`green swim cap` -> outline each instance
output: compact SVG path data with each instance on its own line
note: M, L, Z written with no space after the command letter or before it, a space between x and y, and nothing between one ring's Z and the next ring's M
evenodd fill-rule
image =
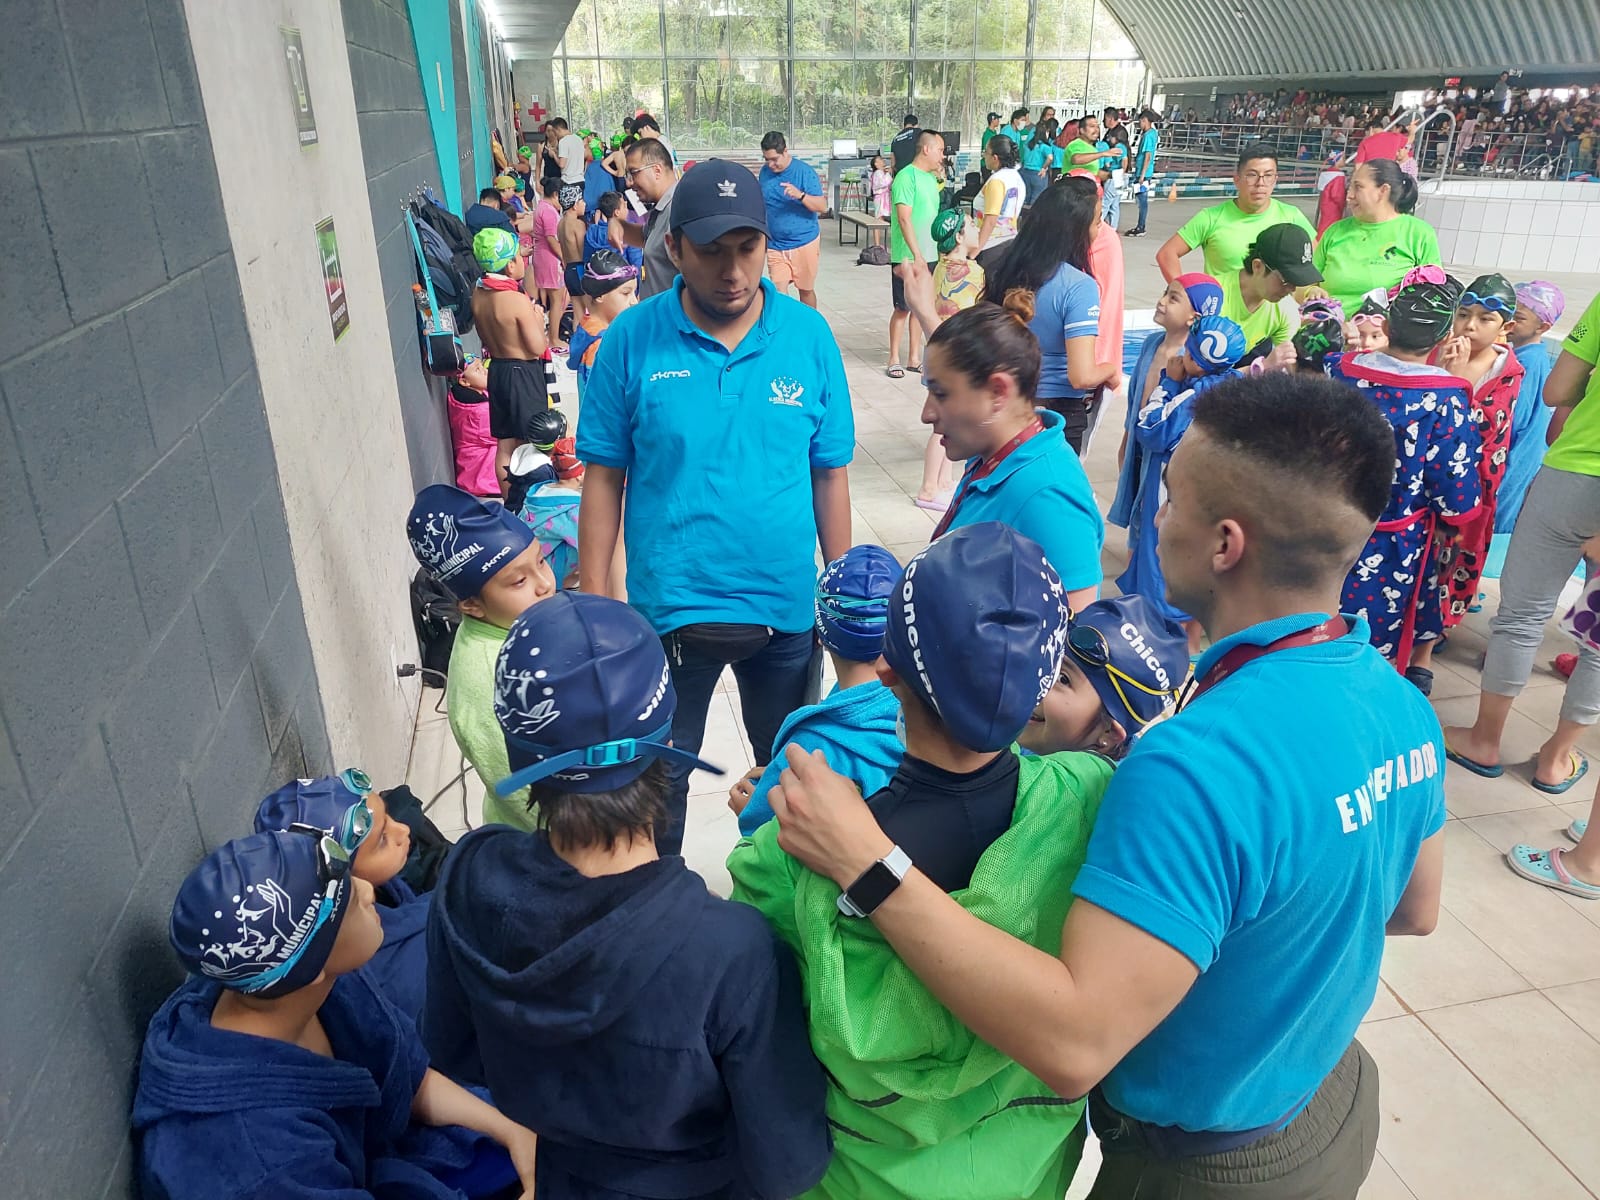
M518 254L518 242L515 236L502 228L482 228L474 237L472 247L474 256L481 268L487 272L502 272Z
M931 233L941 254L951 252L958 243L965 224L965 218L961 212L951 209L939 211L932 222Z

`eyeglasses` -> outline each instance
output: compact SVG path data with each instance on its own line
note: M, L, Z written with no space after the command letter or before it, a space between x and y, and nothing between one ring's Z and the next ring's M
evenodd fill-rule
M640 166L625 169L625 176L630 180L639 173L659 165L654 163L648 163Z
M248 994L262 991L285 979L335 911L340 887L351 871L351 855L328 831L297 823L289 825L289 832L317 838L319 882L324 886L324 892L311 928L287 958L253 979L242 990Z
M1489 311L1508 317L1515 317L1515 303L1508 304L1503 298L1491 295L1487 296L1481 296L1471 291L1467 291L1462 295L1457 308L1462 309L1469 307L1481 307Z
M1111 664L1109 645L1103 633L1097 628L1086 625L1075 625L1068 633L1068 646L1072 653L1085 664L1105 671L1129 715L1142 726L1150 722L1138 716L1137 710L1123 688L1125 684L1147 695L1164 699L1171 695L1170 691L1148 687Z

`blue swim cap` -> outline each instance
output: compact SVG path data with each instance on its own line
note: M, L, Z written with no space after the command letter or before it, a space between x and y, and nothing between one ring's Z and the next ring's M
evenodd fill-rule
M824 646L846 660L865 663L875 661L882 653L890 597L902 571L895 557L883 547L871 544L855 546L826 566L816 585L814 605L815 627Z

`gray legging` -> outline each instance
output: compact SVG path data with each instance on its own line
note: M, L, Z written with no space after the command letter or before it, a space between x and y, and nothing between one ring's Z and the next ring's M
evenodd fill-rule
M1528 681L1548 621L1565 584L1582 556L1582 544L1600 532L1600 478L1547 467L1541 467L1529 490L1510 541L1501 578L1501 601L1491 626L1481 685L1485 693L1516 697ZM1600 719L1600 653L1583 646L1575 670L1566 688L1560 718L1589 726ZM1588 564L1591 575L1597 566Z

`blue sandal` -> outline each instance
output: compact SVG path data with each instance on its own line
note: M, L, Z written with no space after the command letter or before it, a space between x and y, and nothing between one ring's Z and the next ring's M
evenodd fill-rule
M1455 751L1446 742L1446 756L1448 760L1475 774L1485 778L1500 778L1504 773L1504 765L1497 764L1491 765L1479 763Z
M1570 894L1590 899L1600 899L1600 886L1589 884L1575 878L1566 870L1561 861L1564 851L1557 847L1542 852L1526 844L1517 844L1506 854L1508 864L1515 873L1537 884Z
M1535 776L1532 780L1532 786L1546 794L1557 795L1566 793L1586 774L1589 768L1588 760L1574 750L1570 754L1572 769L1567 778L1556 784L1546 784Z

